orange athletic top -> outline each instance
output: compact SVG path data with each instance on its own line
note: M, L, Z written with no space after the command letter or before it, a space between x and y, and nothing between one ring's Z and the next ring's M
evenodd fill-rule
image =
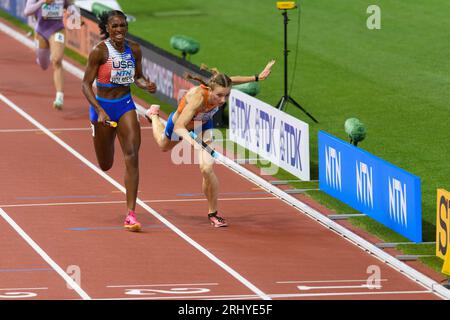
M213 115L217 112L219 108L218 106L214 107L213 105L208 104L209 95L209 91L207 86L206 86L202 84L200 86L202 90L203 100L204 107L196 112L195 117L194 115L193 120L201 121L205 122L211 119L212 119ZM180 102L177 109L177 113L180 115L186 105L186 94L185 94L180 101Z

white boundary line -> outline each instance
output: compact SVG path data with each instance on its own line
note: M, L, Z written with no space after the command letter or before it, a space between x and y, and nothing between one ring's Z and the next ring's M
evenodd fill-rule
M51 206L59 206L82 205L91 205L114 204L122 204L127 202L123 200L119 200L117 201L110 201L88 202L71 202L49 203L42 203L20 204L14 204L6 205L8 204L1 205L0 203L0 207L6 208L21 207L28 207ZM150 200L142 200L143 202L148 203L154 203L187 202L203 202L208 201L204 198L196 198L194 199L172 199ZM219 198L218 201L237 201L260 200L280 200L276 197L268 197L254 198L248 197L250 198Z
M110 288L129 288L148 287L164 287L169 286L167 287L186 286L212 286L219 285L219 283L194 283L192 284L161 284L141 285L110 285L105 287Z
M28 235L2 208L0 208L0 214L13 229L34 249L65 281L72 288L85 300L90 300L91 298L63 269L52 259L48 255L35 241L31 239Z
M280 284L291 284L312 283L344 283L361 282L365 283L369 280L365 279L363 280L324 280L304 281L278 281L275 283ZM376 281L384 282L388 281L388 279L377 279Z
M25 207L30 207L51 206L61 206L82 205L92 205L113 204L123 204L127 202L122 200L123 201L115 201L95 202L75 202L55 203L44 203L20 204L4 205L0 205L0 207L6 208Z
M297 293L289 294L267 294L272 298L278 299L289 298L323 297L344 296L381 295L390 295L413 294L433 294L433 292L426 290L421 291L378 291L356 292L341 292L319 293L295 294ZM258 299L258 296L254 295L209 295L200 296L202 295L190 296L160 296L154 297L154 296L130 298L102 298L98 300L176 300L181 299L204 300L230 300L253 299Z
M295 298L308 297L341 296L349 296L372 295L389 295L412 294L433 294L433 292L429 290L425 290L421 291L417 290L418 291L384 291L378 292L380 291L356 292L342 292L334 293L336 292L326 293L319 293L297 294L271 294L270 296L273 298Z
M19 133L38 132L43 132L39 129L0 129L0 133ZM92 131L92 128L88 127L84 128L49 128L48 130L53 132L64 131ZM151 129L151 127L142 127L141 125L141 129Z
M376 285L362 284L360 285L340 286L317 286L313 287L311 286L297 286L297 288L301 291L318 290L337 289L355 289L359 288L376 289L380 289L383 287L380 285Z
M28 290L48 290L48 287L41 287L39 288L0 288L0 291L11 291Z
M342 226L323 215L311 207L272 185L267 181L229 159L220 154L219 160L229 168L253 183L278 197L285 202L319 223L338 234L350 242L376 257L376 258L404 274L411 279L419 283L424 287L435 292L437 294L446 299L450 299L450 291L437 282L390 255L366 240ZM30 48L34 48L33 41L27 38L13 29L0 22L0 31L2 31ZM81 79L84 75L83 71L72 64L64 61L63 65L66 70ZM143 106L136 104L138 108Z
M237 272L198 243L188 236L178 228L141 200L138 197L136 203L139 205L168 227L179 236L228 273L257 295L264 300L271 300L266 294ZM94 171L121 191L126 195L126 189L119 183L97 167L91 162L70 146L50 131L48 129L11 101L2 94L0 92L0 99L19 114L38 128L39 128L49 137Z
M152 296L142 297L135 296L137 297L123 298L102 298L97 300L177 300L182 299L201 300L205 300L209 299L214 300L220 300L233 299L231 300L240 299L259 299L258 295L221 295L199 296L171 296L162 296L154 297Z
M1 128L0 133L20 133L25 132L23 133L34 132L41 132L41 130L37 129L2 129ZM49 130L53 132L56 131L90 131L93 129L89 128L59 128L61 129L55 128L49 128Z

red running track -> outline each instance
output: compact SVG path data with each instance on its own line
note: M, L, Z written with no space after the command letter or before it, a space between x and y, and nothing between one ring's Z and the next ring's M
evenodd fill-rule
M229 228L213 229L206 220L207 206L201 191L201 178L196 165L173 165L169 153L162 153L157 147L146 124L142 123L142 145L140 155L140 177L139 198L169 222L164 223L138 205L137 212L144 229L142 233L130 233L122 230L125 208L124 195L111 183L20 115L4 102L0 101L0 189L0 208L64 271L79 270L80 286L87 296L94 299L310 299L439 299L439 297L326 228L222 166L215 166L220 182L220 211L230 224ZM0 93L92 163L96 164L89 126L87 104L81 92L80 80L67 73L64 112L54 111L51 107L53 95L51 73L41 71L35 63L33 51L0 32L2 42ZM5 219L0 218L0 299L82 299L78 292L67 287L64 278L34 250ZM117 150L115 163L108 176L122 185L124 168L121 153ZM367 288L368 266L378 266L382 279L378 288ZM184 233L182 238L174 229Z

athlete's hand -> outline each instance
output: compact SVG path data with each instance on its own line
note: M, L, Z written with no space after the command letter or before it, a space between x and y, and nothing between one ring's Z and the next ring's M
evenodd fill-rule
M155 83L151 81L144 77L143 77L136 80L136 85L142 89L147 91L150 93L155 93L157 88Z
M97 122L101 123L105 126L107 126L107 125L106 121L110 121L110 117L107 114L103 109L99 109L97 113L98 113L98 118Z
M147 91L151 93L155 93L157 89L157 87L155 83L150 81L149 82L148 80Z
M275 63L276 62L273 58L272 60L268 62L268 63L264 69L258 76L259 80L264 80L270 75L272 67Z

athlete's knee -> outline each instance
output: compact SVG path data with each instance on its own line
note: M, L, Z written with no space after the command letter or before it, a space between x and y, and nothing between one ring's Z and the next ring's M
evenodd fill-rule
M201 164L200 166L200 170L203 176L206 177L207 177L214 174L213 165L211 164Z
M99 162L99 165L102 171L106 171L105 172L111 169L113 165L113 161L101 161L103 162Z
M60 57L55 57L57 58L52 57L51 62L53 67L56 68L61 68L62 66L62 58Z
M124 153L124 158L127 163L133 164L137 164L138 160L139 147L137 146L132 146L127 148L126 148L123 153Z
M39 66L44 70L48 69L48 68L50 64L50 50L48 49L44 49L38 48L37 51L37 57L36 61Z

